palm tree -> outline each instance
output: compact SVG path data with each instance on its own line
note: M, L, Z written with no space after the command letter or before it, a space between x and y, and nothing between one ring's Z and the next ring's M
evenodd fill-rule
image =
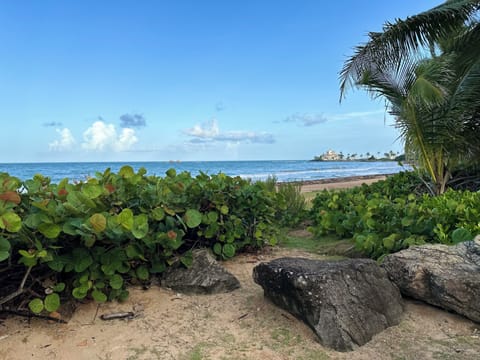
M388 104L388 110L395 118L402 137L405 141L406 152L415 154L429 174L434 186L432 191L437 194L443 192L450 177L452 168L457 162L479 160L480 148L477 141L480 131L480 24L476 18L480 8L480 1L453 0L418 15L386 25L383 33L370 33L370 42L357 48L355 54L345 64L341 74L341 100L350 87L363 87L373 95L385 98Z

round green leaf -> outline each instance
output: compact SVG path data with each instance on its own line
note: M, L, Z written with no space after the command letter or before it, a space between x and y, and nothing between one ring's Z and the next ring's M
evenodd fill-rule
M89 219L90 225L92 226L93 230L97 232L101 232L105 230L107 221L104 215L99 213L97 213L92 215Z
M2 237L0 237L0 261L2 261L6 259L10 256L10 251L11 247L10 242L6 239Z
M61 282L56 284L55 284L53 288L54 291L57 292L62 292L65 288L65 283Z
M60 306L60 298L58 294L57 293L53 293L46 296L44 302L45 309L49 312L52 312L57 310Z
M462 228L456 228L452 233L452 240L454 244L461 243L459 242L469 241L473 239L473 234L472 236L471 232L466 229Z
M143 266L139 266L135 271L137 276L140 280L148 280L149 278L149 272L147 268L148 267L141 265Z
M227 257L229 258L234 256L235 254L235 246L231 244L227 243L228 244L224 244L223 249L223 254Z
M121 289L123 285L123 279L120 275L116 274L114 274L110 279L110 285L112 288L113 289Z
M138 256L142 254L139 251L139 250L136 245L130 244L125 248L125 252L128 258L131 259L138 257Z
M186 225L190 228L194 228L199 226L202 220L202 215L198 210L192 209L188 209L185 214L184 218Z
M151 214L154 220L155 219L157 221L162 221L165 216L165 211L160 207L158 207L153 209Z
M166 175L171 178L174 178L176 175L176 170L172 168L171 168L166 171Z
M0 250L0 262L5 260L9 258L10 257L10 253L7 251Z
M81 190L81 191L86 197L90 199L94 199L100 196L103 192L103 188L99 185L86 183L87 184L84 184Z
M223 204L220 208L220 212L224 215L227 215L229 212L229 210L228 206L224 205Z
M214 253L217 255L221 255L222 253L222 245L218 242L214 244L213 249Z
M57 238L61 231L61 227L59 225L55 224L54 224L43 223L38 226L38 230L46 237L50 239L54 239Z
M125 229L130 231L132 229L134 222L134 217L133 213L131 209L126 208L122 210L118 216L118 221L121 226Z
M93 262L93 260L90 254L86 251L81 251L83 252L74 252L74 268L75 272L80 273L86 270Z
M81 300L81 299L85 298L88 292L88 287L84 286L80 286L82 287L77 287L72 290L72 294L74 298Z
M140 239L144 238L147 234L149 229L148 220L148 216L145 214L141 214L139 215L134 217L133 225L132 229L132 233L135 238Z
M31 300L28 305L30 310L34 313L37 314L41 313L43 311L44 307L43 301L41 299L37 298Z
M97 290L93 290L91 294L94 300L98 302L102 302L102 303L107 301L107 296L101 291Z
M13 212L5 212L0 218L1 224L0 228L4 228L8 231L14 233L20 231L22 224L21 218L15 213Z
M132 167L127 165L125 166L123 166L119 171L118 175L125 178L130 178L134 176L135 174L135 173Z

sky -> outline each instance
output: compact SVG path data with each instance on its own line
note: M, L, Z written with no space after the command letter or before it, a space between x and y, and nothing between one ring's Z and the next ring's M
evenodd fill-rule
M437 5L442 1L418 0L392 1L376 0L362 1L278 0L186 1L182 0L128 1L27 1L5 0L0 2L0 162L152 161L257 160L309 159L330 149L347 153L383 153L391 150L402 153L402 143L382 100L373 100L362 90L350 91L340 104L338 73L356 46L366 41L368 31L380 31L385 22L415 14Z

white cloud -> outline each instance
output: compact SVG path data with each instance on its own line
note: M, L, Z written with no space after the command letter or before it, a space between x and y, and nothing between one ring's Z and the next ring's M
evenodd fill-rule
M326 117L322 114L306 113L296 113L291 115L284 119L284 122L293 122L300 126L308 127L311 126L326 122L327 121Z
M231 142L266 143L270 144L275 142L274 136L272 134L264 132L242 131L235 131L221 132L217 120L213 119L212 121L200 125L196 125L192 128L187 129L183 131L188 136L192 137L191 142L195 143L216 142L214 141L222 142L224 141Z
M50 143L49 144L49 149L53 151L67 151L71 150L73 146L76 142L71 132L68 128L63 128L65 129L56 129L56 132L60 135L60 139L57 139Z
M130 128L124 128L118 138L117 142L115 142L114 147L115 150L120 152L121 151L125 151L131 148L134 144L138 142L138 138L135 135L135 130Z
M214 138L220 134L218 123L216 119L214 119L208 123L204 123L200 125L196 125L192 128L184 130L184 133L190 136L199 138L208 139Z
M102 151L111 150L117 152L129 150L134 144L138 142L138 139L135 134L135 130L130 128L124 128L119 136L113 124L107 124L102 121L95 121L83 134L84 143L81 144L83 149L91 151Z

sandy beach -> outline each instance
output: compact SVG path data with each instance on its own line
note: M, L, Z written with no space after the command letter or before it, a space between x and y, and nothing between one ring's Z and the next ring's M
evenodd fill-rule
M343 189L350 188L364 184L370 184L382 180L386 179L387 175L366 175L364 176L357 176L337 178L332 178L319 180L307 181L301 182L301 192L306 193L316 191L320 191L325 189L329 190L334 189Z

